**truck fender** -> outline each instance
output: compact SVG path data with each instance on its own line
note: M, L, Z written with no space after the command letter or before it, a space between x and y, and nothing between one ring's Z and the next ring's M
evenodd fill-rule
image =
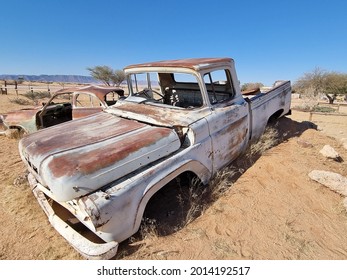
M160 178L156 177L154 181L153 179L148 185L140 202L137 209L135 218L134 223L134 233L139 229L145 208L146 208L148 202L153 195L163 187L171 181L176 178L180 175L185 172L191 172L195 174L199 178L203 184L206 184L212 175L212 173L201 163L195 160L189 160L181 163L180 166L175 166L175 170L171 169L165 170L168 172L161 172Z

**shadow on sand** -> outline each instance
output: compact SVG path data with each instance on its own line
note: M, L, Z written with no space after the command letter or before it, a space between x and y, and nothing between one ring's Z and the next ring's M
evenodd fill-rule
M261 157L262 152L250 152L250 147L242 155L231 164L226 167L220 178L215 178L205 187L188 174L177 180L172 181L155 194L150 200L147 205L139 231L133 236L120 244L116 258L120 258L130 256L136 252L141 246L136 243L141 244L141 240L145 239L147 235L166 236L178 231L199 216L208 208L228 189L232 186L235 181ZM276 146L294 137L299 137L302 133L308 129L317 129L315 124L306 121L298 122L286 117L283 117L269 124L268 127L276 131L276 139L269 148ZM261 138L257 144L261 146L263 141ZM216 192L216 185L218 189Z

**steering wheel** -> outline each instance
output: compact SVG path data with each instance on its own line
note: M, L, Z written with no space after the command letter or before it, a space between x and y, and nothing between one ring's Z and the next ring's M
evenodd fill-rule
M162 100L164 97L164 95L159 92L155 90L151 89L151 91L155 93L161 97Z
M145 97L150 98L152 97L149 95L149 91L151 91L147 88L144 88L143 90L136 93L136 96L144 95Z
M161 98L157 100L162 100L164 97L161 93L155 90L148 88L144 88L143 90L137 93L137 95L141 95L142 94L148 98L149 99L153 99L153 98L150 94L150 92L155 93L161 97Z

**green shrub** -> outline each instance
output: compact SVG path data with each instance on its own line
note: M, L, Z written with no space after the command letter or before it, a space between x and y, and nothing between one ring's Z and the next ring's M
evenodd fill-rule
M328 113L336 112L336 109L332 108L333 107L328 107L314 106L312 110L313 112L317 112Z

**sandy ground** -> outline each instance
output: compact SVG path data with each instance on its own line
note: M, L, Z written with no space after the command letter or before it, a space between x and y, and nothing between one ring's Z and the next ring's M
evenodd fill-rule
M338 139L347 138L347 117L313 116L312 123L307 122L310 114L294 111L292 116L281 119L277 125L281 136L280 142L261 156L246 164L240 160L243 167L242 174L228 182L231 186L222 196L205 207L201 215L188 224L182 227L179 217L183 211L179 201L180 193L174 184L154 198L148 208L147 224L141 231L142 235L138 234L121 244L116 259L185 259L189 260L212 259L247 259L272 260L295 259L326 260L347 259L347 212L343 205L343 197L309 179L308 174L313 169L333 171L347 176L347 152ZM0 260L82 259L50 225L46 217L29 189L25 179L25 168L18 155L18 140L0 137L0 225ZM326 144L333 146L344 161L338 162L324 158L318 151ZM8 101L10 96L0 96L0 114L18 107ZM170 223L170 230L162 231L159 225L154 229L148 225L148 221L156 221L157 225ZM172 203L158 203L165 200ZM313 128L316 123L318 130Z

